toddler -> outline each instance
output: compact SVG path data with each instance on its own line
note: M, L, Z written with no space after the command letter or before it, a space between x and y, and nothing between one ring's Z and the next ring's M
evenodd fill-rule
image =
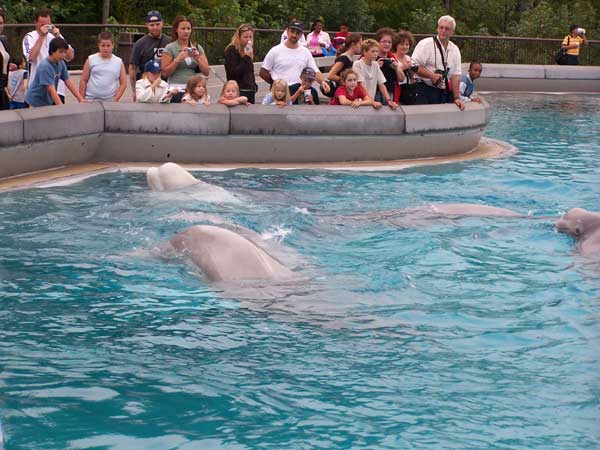
M161 79L161 66L159 62L153 59L145 63L143 77L136 82L136 101L143 103L169 103L172 95L172 91L169 91L167 82Z
M262 102L263 105L276 105L282 107L293 104L290 99L290 94L288 85L286 81L282 79L278 79L273 82L271 89L271 92L267 94L264 98Z
M5 91L10 101L9 109L26 109L25 96L28 84L28 73L26 69L27 64L23 56L18 56L15 60L15 64L17 65L17 69L9 73L7 86L5 87Z
M248 104L248 98L244 96L240 96L239 85L235 80L228 80L224 85L221 92L218 102L227 106L235 106L244 104L244 105Z
M193 105L206 105L210 104L210 97L207 91L206 86L206 82L205 78L201 75L191 76L186 85L185 94L182 99L182 103L185 103Z

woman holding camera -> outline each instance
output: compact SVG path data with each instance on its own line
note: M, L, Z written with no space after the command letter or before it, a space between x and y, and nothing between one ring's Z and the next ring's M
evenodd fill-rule
M384 27L376 31L375 38L379 45L379 52L377 60L382 72L386 78L385 85L390 96L395 103L398 103L400 94L398 82L404 80L404 75L396 56L392 51L393 40L395 33L391 28ZM386 105L387 103L380 90L378 89L374 99Z
M577 25L570 25L570 34L565 37L562 44L561 48L566 50L566 54L567 58L566 65L579 65L579 56L580 48L582 44L587 44L588 42L585 36L585 29L581 28Z
M255 81L253 58L254 60L254 49L253 45L254 37L254 28L248 24L242 24L236 30L229 45L225 48L225 68L227 80L233 80L237 82L240 90L240 95L248 98L248 103L255 103L255 93L259 89Z
M192 43L191 39L192 27L192 23L189 18L180 15L175 18L172 27L172 42L165 47L162 57L162 72L164 76L168 77L167 81L169 85L169 89L173 95L171 102L179 103L184 94L186 85L189 78L199 72L206 76L209 76L209 65L204 50L200 45Z

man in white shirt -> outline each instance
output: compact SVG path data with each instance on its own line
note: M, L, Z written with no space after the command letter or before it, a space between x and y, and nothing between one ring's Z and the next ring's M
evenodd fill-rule
M302 22L296 21L291 21L288 25L287 33L288 37L283 43L272 48L265 57L261 68L259 74L261 78L270 84L277 79L282 79L286 81L289 87L292 96L301 85L300 75L305 67L309 67L315 72L316 78L324 92L328 93L330 88L318 68L309 50L305 47L299 44L300 37L303 36L303 26Z
M281 36L280 43L282 44L287 40L288 36L287 27L283 32ZM299 44L308 48L306 39L304 35L304 34L302 34L299 40ZM291 16L288 20L288 23L297 21L296 17Z
M49 46L51 41L56 37L64 38L60 33L60 29L52 24L52 12L47 9L36 10L34 22L36 29L26 34L23 40L23 53L25 58L29 64L29 79L33 80L39 63L49 56ZM56 90L63 103L65 100L65 84L61 79ZM74 50L70 45L66 55L65 62L71 61L74 57Z
M459 89L461 74L461 56L459 48L449 40L454 33L456 22L450 15L439 17L437 31L437 36L426 38L420 41L413 52L412 58L419 67L417 73L420 82L416 86L416 104L425 104L454 103L460 110L464 110L464 104L460 97Z

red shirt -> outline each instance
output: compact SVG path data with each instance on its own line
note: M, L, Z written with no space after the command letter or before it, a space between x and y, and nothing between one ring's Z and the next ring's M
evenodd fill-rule
M337 88L333 98L329 105L340 105L339 100L339 96L341 95L345 96L347 100L353 101L359 99L365 99L368 95L362 86L359 83L354 90L353 95L349 94L346 89L344 85Z

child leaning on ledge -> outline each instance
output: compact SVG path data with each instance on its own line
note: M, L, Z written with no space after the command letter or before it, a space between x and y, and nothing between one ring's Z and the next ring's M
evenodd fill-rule
M143 103L169 103L171 98L172 93L169 91L167 82L161 79L161 64L155 60L151 60L145 64L142 78L137 81L135 85L136 91L136 101Z
M276 105L280 107L288 106L293 104L291 103L289 87L286 81L282 79L278 79L273 82L271 87L271 91L265 96L262 102L263 105Z
M301 85L291 97L292 104L302 104L319 105L320 103L317 91L312 86L316 78L316 73L311 67L307 67L302 70L300 77Z
M35 107L58 105L63 104L56 90L58 85L59 80L63 80L67 87L80 103L85 101L78 91L76 86L70 78L68 72L64 59L66 58L69 47L66 41L60 37L56 37L49 43L49 56L42 61L37 68L35 75L27 90L25 100L30 106Z
M206 79L201 75L196 75L191 77L188 81L186 86L185 93L182 99L182 103L194 105L210 105L210 97L207 91L206 83Z
M114 38L112 34L108 32L101 32L97 37L98 53L89 56L85 62L80 79L79 91L86 100L103 101L109 102L112 101L118 102L125 91L127 84L127 77L124 65L122 59L113 54L114 46Z
M353 108L357 108L361 106L370 105L377 109L372 99L358 82L358 74L352 69L348 69L343 71L340 77L340 81L342 85L338 87L330 104L331 105L341 105L352 106Z
M378 62L376 61L379 53L379 43L373 39L366 39L362 44L361 48L362 52L362 57L358 61L354 61L352 69L357 73L358 78L358 82L365 90L372 99L374 99L378 87L386 102L391 109L395 110L398 106L390 97L389 93L385 85L386 79L382 72ZM373 106L376 110L382 107L381 103L374 100Z
M14 61L17 66L17 69L9 72L7 86L4 88L10 102L9 105L9 109L26 109L25 96L28 84L28 79L27 64L23 56L17 56Z
M244 105L248 104L248 98L244 96L240 96L240 93L238 83L234 80L229 80L224 84L219 98L217 103L223 104L227 106L235 106L244 104Z
M468 73L461 76L459 88L460 98L464 103L473 101L481 104L481 99L478 97L472 97L474 89L474 80L478 79L481 75L482 71L482 64L477 61L471 61L469 68Z

